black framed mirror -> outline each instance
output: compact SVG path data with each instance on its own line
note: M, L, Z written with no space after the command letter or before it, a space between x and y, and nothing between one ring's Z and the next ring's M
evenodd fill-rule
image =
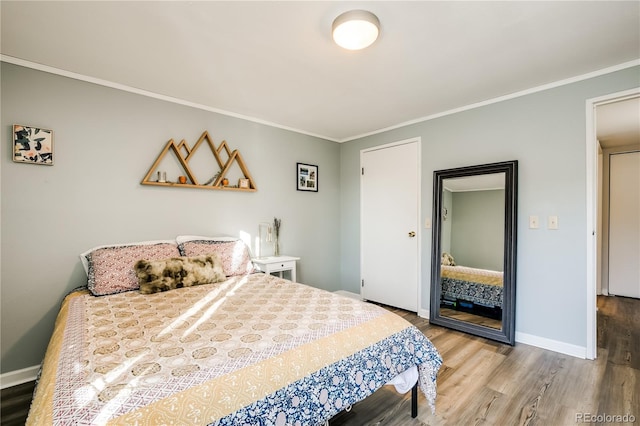
M517 240L517 180L518 161L511 161L434 171L433 231L430 318L431 323L514 345L515 341L516 244Z

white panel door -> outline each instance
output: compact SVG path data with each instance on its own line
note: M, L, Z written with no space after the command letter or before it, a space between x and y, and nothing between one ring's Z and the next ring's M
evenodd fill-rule
M640 298L640 152L630 152L632 153L611 154L610 159L610 186L609 239L609 293L615 295Z
M361 294L364 299L416 312L418 307L419 253L418 223L419 219L419 153L418 140L361 152L361 275L362 281Z

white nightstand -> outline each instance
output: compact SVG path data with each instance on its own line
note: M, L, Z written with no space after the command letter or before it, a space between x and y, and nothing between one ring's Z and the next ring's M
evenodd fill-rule
M285 256L268 256L270 257L255 258L251 259L259 270L270 275L273 272L279 272L279 276L283 278L283 271L290 271L291 275L291 281L296 282L296 261L301 259L299 257Z

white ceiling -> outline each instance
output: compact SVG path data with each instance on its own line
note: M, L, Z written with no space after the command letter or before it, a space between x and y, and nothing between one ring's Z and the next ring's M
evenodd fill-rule
M1 1L1 53L7 61L25 61L190 102L208 109L339 141L343 141L499 97L638 60L640 56L640 1L439 2L435 1L305 2L286 1L230 2L181 1L104 2ZM330 38L331 21L341 13L354 8L371 10L381 20L381 36L370 48L356 52L342 50Z

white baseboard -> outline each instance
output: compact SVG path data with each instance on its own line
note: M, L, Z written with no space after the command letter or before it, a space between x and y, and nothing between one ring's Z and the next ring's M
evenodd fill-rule
M520 332L515 332L515 338L516 342L530 345L579 358L586 359L586 347L579 346L541 337Z
M29 367L1 374L0 375L0 389L3 389L21 384L35 380L41 365L37 365L35 366Z
M362 300L362 298L360 294L357 294L352 292L341 290L337 290L339 291L335 291L334 293L347 297L359 300Z
M417 315L422 318L429 319L430 315L430 311L426 309L419 309Z

